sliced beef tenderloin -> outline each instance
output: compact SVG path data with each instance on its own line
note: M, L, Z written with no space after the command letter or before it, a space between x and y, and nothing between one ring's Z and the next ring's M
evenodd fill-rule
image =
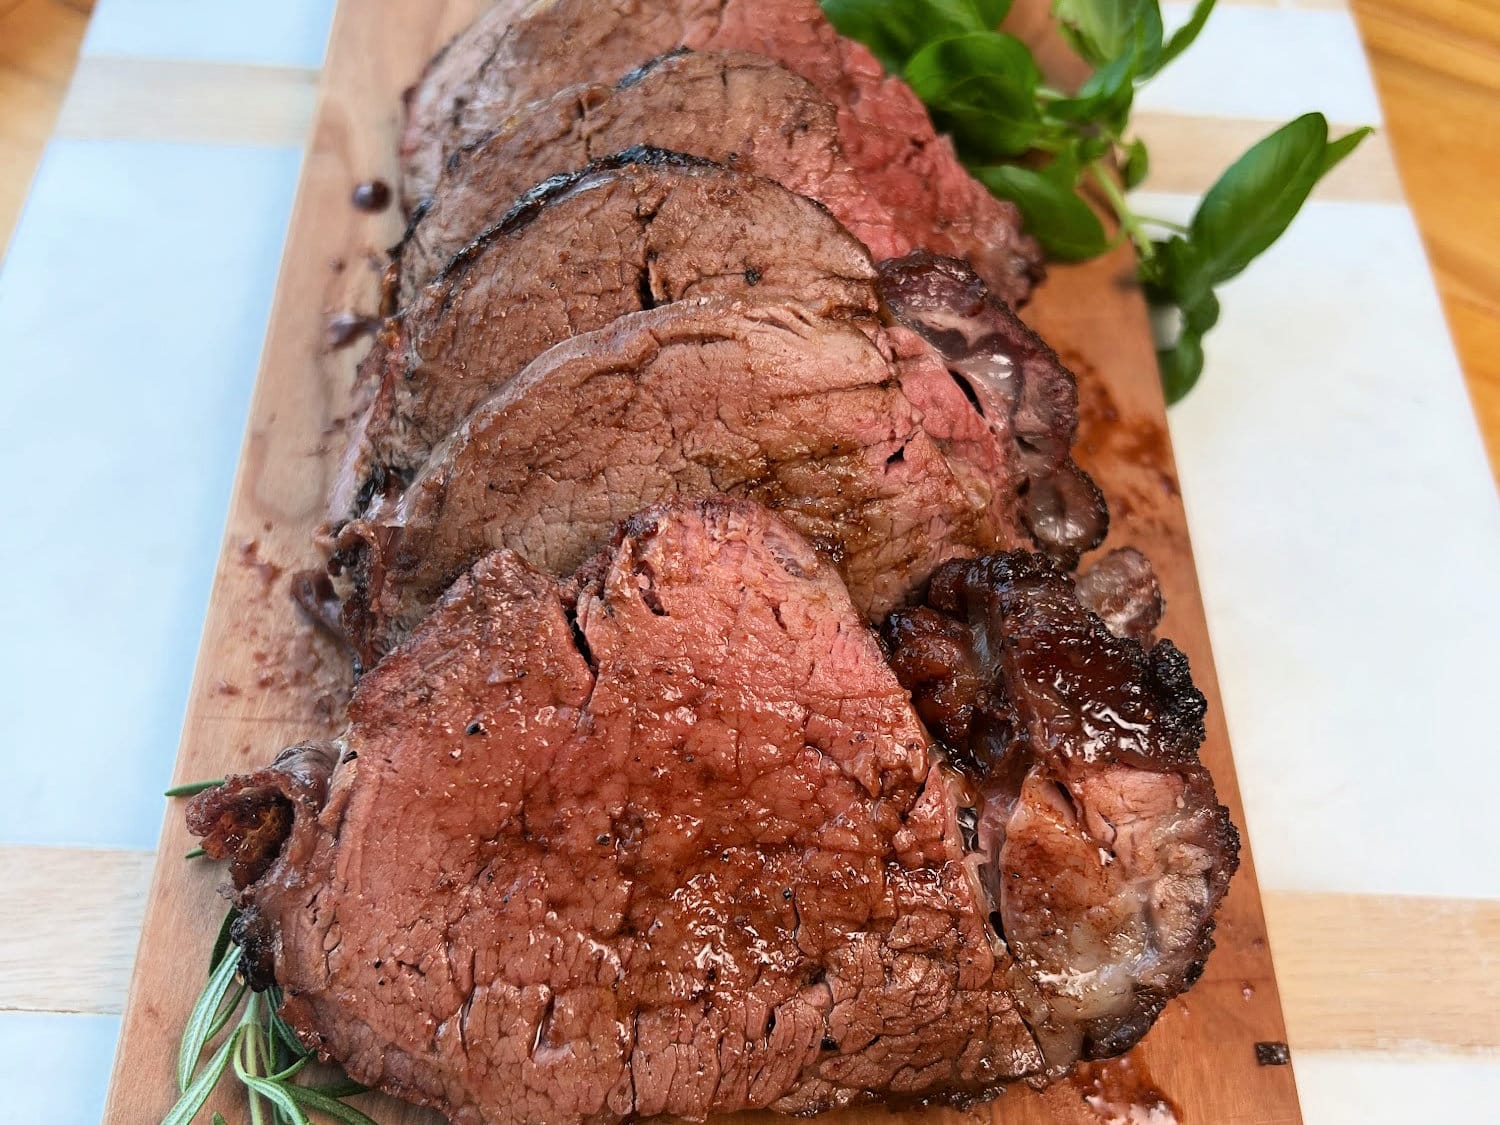
M661 150L636 148L540 185L522 199L503 220L472 241L401 315L386 321L360 371L370 399L350 441L329 505L335 527L364 507L372 494L399 487L440 441L469 413L547 347L578 334L602 327L624 313L702 297L745 294L799 301L815 312L832 316L874 313L873 267L863 248L821 207L764 179Z
M860 611L875 621L919 591L939 563L1024 541L1015 503L1021 482L1016 465L930 352L900 362L876 328L815 317L799 306L683 303L632 315L548 350L475 412L439 447L408 488L342 529L335 560L352 578L345 623L366 663L385 651L476 558L499 546L515 550L541 569L567 574L602 544L620 518L673 496L741 495L769 504L836 562Z
M792 191L823 203L878 258L903 253L910 245L894 230L892 218L842 157L836 110L812 85L764 56L738 51L666 55L631 74L616 87L589 84L569 87L507 119L501 128L451 154L433 195L414 213L407 235L396 249L397 303L403 306L471 239L501 219L517 197L552 175L566 173L639 144L688 153L777 181Z
M886 76L865 47L836 35L815 0L551 0L520 13L501 36L494 36L497 20L482 21L450 48L450 54L470 62L492 48L466 84L451 82L444 67L442 89L418 87L402 139L403 184L407 199L423 199L433 191L447 157L495 130L530 105L580 81L615 82L646 60L683 46L703 50L747 50L770 57L811 83L836 107L842 150L871 194L890 212L907 248L922 247L968 259L998 294L1011 303L1024 300L1039 275L1039 253L1033 241L1020 233L1019 214L1012 204L997 200L961 167L949 138L938 136L923 106L905 82Z
M924 339L942 358L951 377L965 388L975 406L1012 445L1028 479L1022 515L1037 545L1072 568L1083 553L1101 544L1108 530L1108 510L1101 492L1070 457L1078 420L1077 383L1053 351L1004 304L964 262L919 251L900 259L880 263L879 291L888 318Z
M281 1013L301 1037L364 1083L439 1110L460 1125L603 1122L665 1114L685 1119L760 1107L802 1114L869 1101L974 1101L1046 1065L1008 987L1019 970L986 926L990 908L959 827L958 778L932 758L922 726L832 566L801 537L755 504L720 500L647 511L575 579L559 582L506 550L487 556L456 584L417 632L358 683L326 806L316 812L297 802L287 845L258 878L239 880L246 960L271 972L286 998ZM234 820L235 795L284 785L275 767L222 797L202 795L191 814L211 855L235 854L236 840L211 828Z
M1078 1059L1118 1055L1142 1037L1166 1002L1196 981L1212 946L1213 917L1238 862L1238 835L1198 757L1205 700L1192 684L1186 659L1168 640L1147 648L1133 638L1117 636L1079 600L1072 578L1043 556L1019 552L948 564L932 577L927 605L894 614L885 627L894 669L953 764L974 778L976 834L984 879L998 905L999 930L1018 964L1010 982L1047 1058L1048 1073L1061 1074Z

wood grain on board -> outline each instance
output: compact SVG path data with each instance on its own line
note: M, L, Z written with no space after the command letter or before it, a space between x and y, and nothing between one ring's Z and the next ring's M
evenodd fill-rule
M349 205L353 185L374 175L395 182L395 143L401 91L448 36L478 11L478 0L388 0L377 7L345 0L337 11L190 700L176 774L179 782L253 769L286 744L332 733L348 682L340 660L300 618L286 595L290 575L317 562L311 543L338 448L357 347L331 352L323 339L327 318L338 311L374 309L379 253L399 234L396 214L371 216ZM1081 376L1084 419L1078 457L1106 489L1116 521L1109 545L1135 543L1156 562L1170 605L1163 631L1187 652L1211 707L1204 755L1238 824L1244 824L1213 669L1143 302L1131 281L1132 263L1125 249L1088 265L1055 270L1027 315ZM1291 1067L1259 1067L1253 1044L1286 1037L1249 847L1220 917L1219 948L1192 994L1171 1006L1135 1055L1136 1067L1178 1107L1183 1125L1289 1125L1300 1121ZM214 889L223 876L213 865L177 860L192 845L177 805L168 809L105 1117L117 1125L157 1122L176 1098L173 1063L183 1022L204 980L207 955L224 908ZM1039 1094L1023 1088L976 1109L900 1116L1004 1121L1007 1125L1101 1122L1076 1084ZM429 1114L371 1095L361 1106L383 1125L408 1125L435 1120ZM200 1115L243 1116L240 1095L227 1083ZM883 1109L839 1114L846 1121L889 1121Z

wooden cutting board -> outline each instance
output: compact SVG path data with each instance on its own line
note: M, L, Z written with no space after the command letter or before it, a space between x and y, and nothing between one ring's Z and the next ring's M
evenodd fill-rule
M288 743L335 734L349 679L343 659L307 625L288 597L294 573L319 562L311 544L341 445L353 368L365 341L338 348L327 338L331 316L374 310L383 250L401 233L395 210L373 215L351 206L351 191L363 179L398 181L394 156L402 92L433 53L482 8L480 0L343 0L337 11L210 604L176 770L178 783L256 769ZM1133 260L1127 248L1086 266L1055 269L1026 315L1079 375L1083 412L1079 459L1105 488L1115 520L1108 545L1134 544L1154 561L1170 605L1162 631L1187 652L1210 707L1204 756L1238 825L1244 823L1165 420L1144 304L1132 282ZM1290 1125L1301 1122L1291 1067L1257 1065L1255 1043L1286 1040L1254 868L1248 846L1221 915L1216 952L1191 995L1172 1005L1128 1062L1039 1095L1021 1088L970 1112L928 1111L921 1116L996 1120L1012 1125L1166 1121L1131 1113L1111 1092L1134 1087L1139 1114L1148 1087L1165 1094L1183 1125ZM205 977L208 952L223 912L218 865L180 859L192 845L176 801L167 812L105 1116L113 1125L152 1125L175 1101L173 1067L181 1028ZM1065 70L1070 61L1048 37L1044 1L1019 5L1012 25L1042 45L1043 60ZM371 1094L358 1101L382 1125L431 1123L434 1116ZM231 1122L245 1119L244 1102L228 1083L199 1115L204 1122L216 1108ZM883 1109L839 1114L846 1122L891 1120Z

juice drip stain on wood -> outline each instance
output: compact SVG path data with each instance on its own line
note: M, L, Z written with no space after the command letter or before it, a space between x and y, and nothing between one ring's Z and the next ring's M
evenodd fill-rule
M1138 1060L1128 1055L1103 1062L1082 1064L1070 1082L1080 1094L1087 1113L1079 1119L1093 1125L1183 1125L1179 1109L1155 1085L1149 1074Z

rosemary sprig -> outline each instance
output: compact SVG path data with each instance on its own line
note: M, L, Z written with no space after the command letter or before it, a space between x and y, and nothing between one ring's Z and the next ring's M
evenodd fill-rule
M346 1078L325 1085L303 1084L296 1081L314 1057L277 1013L282 1001L279 988L253 993L239 975L239 954L230 937L237 911L229 910L211 952L209 977L189 1016L179 1050L176 1069L180 1098L162 1121L162 1125L188 1125L214 1090L230 1073L245 1092L251 1125L311 1125L313 1112L346 1125L375 1125L374 1121L342 1099L367 1091L365 1087ZM213 1125L224 1125L222 1115L214 1114ZM205 1064L202 1056L211 1049L212 1053Z
M225 778L219 778L186 783L172 787L164 791L164 796L173 798L193 796L206 790L218 787L224 784Z

